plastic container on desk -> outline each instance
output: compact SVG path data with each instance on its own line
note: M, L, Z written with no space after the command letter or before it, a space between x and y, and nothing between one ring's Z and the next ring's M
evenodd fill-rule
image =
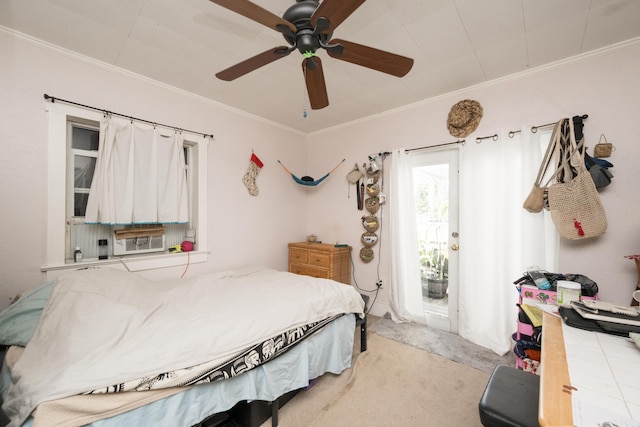
M519 303L522 303L522 299L531 299L541 303L550 304L557 304L557 292L550 290L541 290L534 286L528 285L523 285L518 288L519 294ZM596 300L598 299L597 295L591 297L583 295L579 298L589 300Z
M578 301L583 298L581 298L581 287L580 283L575 282L571 281L559 280L557 282L558 299L558 303L562 305L569 305L571 301Z
M534 302L548 304L558 304L558 292L550 290L543 290L531 285L521 285L517 287L519 295L519 304L527 303L523 300L533 300ZM533 336L534 330L533 326L530 324L517 321L517 326L516 335L517 339L521 339L522 335ZM585 296L581 295L579 299L592 300L598 300L598 295L592 296ZM521 369L523 368L523 361L516 356L516 368Z

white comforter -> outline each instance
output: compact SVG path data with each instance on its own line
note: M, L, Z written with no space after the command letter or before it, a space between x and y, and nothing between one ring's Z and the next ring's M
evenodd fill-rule
M225 358L253 344L297 326L301 326L340 313L363 313L363 301L359 294L350 286L327 280L264 269L251 271L211 273L196 278L164 281L150 281L131 273L102 268L77 271L60 277L45 308L33 337L12 371L13 382L7 394L3 408L11 420L10 426L18 427L41 402L98 389L122 382Z

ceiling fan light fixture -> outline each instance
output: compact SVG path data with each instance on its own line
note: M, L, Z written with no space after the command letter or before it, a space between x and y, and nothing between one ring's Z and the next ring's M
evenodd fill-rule
M304 55L308 52L314 53L320 46L318 38L314 35L312 31L308 30L302 30L298 32L296 46L299 51Z
M371 69L399 77L403 77L413 67L413 59L352 42L332 38L334 30L363 4L364 0L298 0L284 12L281 18L250 0L210 0L211 2L242 15L282 34L289 46L280 46L266 51L247 59L216 74L222 80L231 81L286 56L296 49L303 55L302 67L310 103L312 109L320 109L329 105L321 58L315 53L318 48L325 49L330 57Z

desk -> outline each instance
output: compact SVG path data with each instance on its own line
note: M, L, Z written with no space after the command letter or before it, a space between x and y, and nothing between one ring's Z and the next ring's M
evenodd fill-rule
M573 426L572 405L571 393L563 392L565 385L570 385L569 375L562 329L562 319L544 311L543 316L543 330L541 360L541 375L539 409L539 422L541 426Z
M607 334L586 331L570 327L563 323L560 318L545 312L543 316L543 335L541 361L541 375L539 409L539 421L541 426L590 426L605 425L604 421L612 422L621 427L640 426L640 352L631 340Z

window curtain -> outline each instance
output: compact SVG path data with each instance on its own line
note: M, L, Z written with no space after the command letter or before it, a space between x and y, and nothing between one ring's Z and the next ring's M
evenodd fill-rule
M390 207L391 261L391 284L389 292L390 314L393 320L397 322L412 322L424 324L425 320L423 305L416 228L416 218L413 197L412 167L409 154L403 149L397 149L391 152L391 170L389 179L390 193L389 203Z
M85 218L86 223L117 224L188 223L188 198L182 135L177 132L168 136L163 135L155 128L141 128L130 122L119 124L111 117L107 117L101 121L100 132L100 141L96 166L88 200Z
M460 248L459 323L460 335L475 343L491 349L499 354L504 354L512 348L511 336L516 327L518 295L514 283L530 265L535 265L554 271L558 242L557 234L551 229L552 225L548 212L529 213L522 206L534 183L542 158L541 145L546 146L550 134L533 134L527 129L523 129L512 138L501 136L498 141L486 140L480 144L469 144L461 150L460 183Z
M523 209L522 204L532 187L542 158L541 146L546 147L550 133L531 134L527 128L511 137L502 137L497 141L485 141L481 143L468 143L460 150L459 227L460 261L459 284L459 334L470 341L490 349L499 354L504 354L512 348L511 336L516 326L518 296L513 282L521 276L528 266L536 265L553 272L556 267L558 239L547 212L532 214ZM414 207L412 199L411 166L403 150L396 150L392 157L390 201L392 243L390 301L392 319L399 321L426 322L423 310L418 265Z

